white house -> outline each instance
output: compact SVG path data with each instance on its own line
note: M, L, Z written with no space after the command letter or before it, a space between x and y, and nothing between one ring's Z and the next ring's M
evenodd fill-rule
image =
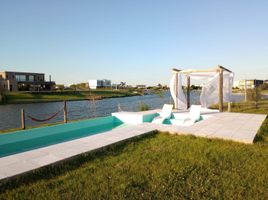
M89 80L88 82L89 84L89 88L92 89L103 88L107 87L111 87L111 80L104 79L102 80Z
M263 84L264 84L265 81L264 80L252 79L245 79L247 80L243 79L245 80L239 80L234 82L234 87L238 87L239 89L243 89L248 88L246 89L255 88Z

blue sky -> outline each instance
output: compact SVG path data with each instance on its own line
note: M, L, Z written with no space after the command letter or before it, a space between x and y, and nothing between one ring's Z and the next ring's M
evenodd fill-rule
M268 1L252 0L203 0L187 0L183 1L177 0L45 0L0 0L0 70L44 72L58 82L63 84L82 82L92 79L106 78L116 82L125 81L129 84L146 84L151 85L159 83L168 83L171 76L171 68L204 68L213 67L220 64L234 71L236 75L236 79L251 78L268 79Z

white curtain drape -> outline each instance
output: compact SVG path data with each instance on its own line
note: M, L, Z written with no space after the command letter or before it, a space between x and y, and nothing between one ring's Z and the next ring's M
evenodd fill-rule
M219 101L219 73L217 72L200 72L198 73L191 73L190 75L191 79L197 80L199 81L203 80L205 82L202 87L201 95L200 96L200 100L201 106L207 108L214 104L217 104ZM171 95L175 103L175 107L179 109L186 110L187 108L187 103L185 95L182 88L182 74L178 73L178 84L177 95L176 92L176 74L173 75L170 82L170 89ZM226 71L224 71L223 74L223 101L226 102L232 102L232 88L233 84L234 74Z
M202 91L200 96L200 100L202 107L208 108L210 106L219 102L219 73L215 73L214 77L210 78L206 84L202 86ZM232 93L233 79L234 75L233 73L225 72L223 74L223 102L231 102L232 100Z
M215 74L213 78L209 79L210 80L206 83L208 84L203 85L200 97L200 100L201 106L206 108L213 104L216 104L218 102L219 98L219 73Z
M175 103L175 108L181 109L182 110L186 110L187 108L187 103L185 95L183 91L182 84L182 79L181 74L177 74L178 76L178 82L177 95L176 92L176 74L174 74L171 79L170 84L170 89L171 95Z
M232 102L233 100L232 92L233 82L234 74L232 73L224 73L223 76L223 101L226 102Z

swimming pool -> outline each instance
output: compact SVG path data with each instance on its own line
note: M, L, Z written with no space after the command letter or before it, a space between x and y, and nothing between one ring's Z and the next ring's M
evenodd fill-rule
M64 124L46 127L36 128L28 130L19 131L3 134L0 135L0 157L6 156L31 150L55 144L72 140L109 131L116 128L125 125L115 117L109 116L110 117L105 117L86 120Z
M179 124L175 124L177 123L175 122L177 121L181 121L183 120L178 117L176 117L176 113L172 113L171 117L169 119L165 119L163 122L163 124L168 125L175 125L175 126ZM144 117L143 122L149 122L149 123L153 121L154 118L159 116L159 114L157 113L153 113L155 114L151 114ZM199 121L198 119L195 123L208 119L208 118L212 116L210 115L202 115L204 114L200 115ZM178 125L180 126L189 126L194 124L190 124L184 125L180 124ZM189 114L185 114L186 116ZM182 114L184 113L179 113ZM183 114L182 116L184 116Z

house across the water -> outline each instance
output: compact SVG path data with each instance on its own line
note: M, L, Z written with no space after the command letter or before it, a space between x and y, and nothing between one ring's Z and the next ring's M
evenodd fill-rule
M55 85L55 81L51 81L51 77L50 75L50 80L48 81L45 80L45 74L43 73L39 73L21 72L3 71L5 72L0 72L0 91L48 91L54 89Z
M111 80L103 79L101 80L90 80L88 81L89 87L90 89L105 88L110 88L112 87Z
M244 88L248 89L257 87L265 83L265 81L264 80L252 79L246 79L248 80L243 80L235 81L234 83L234 87L238 87L240 89L246 89Z

